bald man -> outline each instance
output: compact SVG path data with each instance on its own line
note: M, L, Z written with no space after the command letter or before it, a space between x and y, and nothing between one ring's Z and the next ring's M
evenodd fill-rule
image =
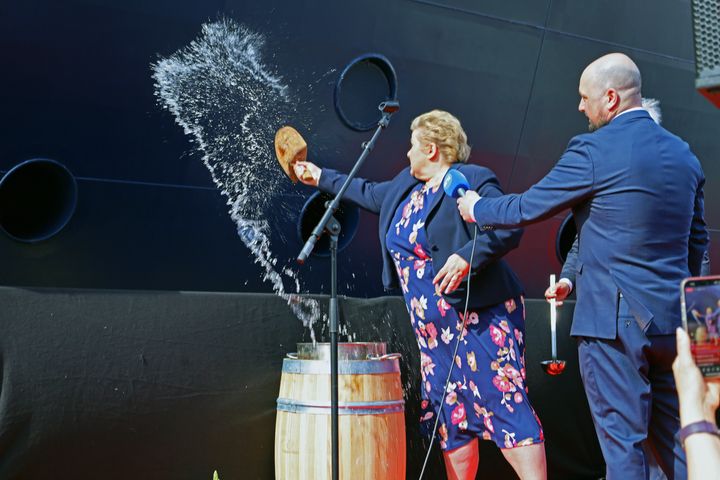
M572 208L579 236L576 282L577 299L571 333L578 340L580 370L606 465L608 480L648 478L648 464L642 443L649 442L667 478L686 479L685 457L674 436L679 427L677 398L671 365L676 353L673 333L680 324L680 280L698 274L708 238L704 221L703 191L704 175L698 161L685 142L656 124L641 106L641 75L635 63L624 54L613 53L593 61L581 74L579 111L586 115L591 133L575 136L553 169L525 193L484 199L471 191L457 203L463 219L498 228L514 228L547 219L567 208Z

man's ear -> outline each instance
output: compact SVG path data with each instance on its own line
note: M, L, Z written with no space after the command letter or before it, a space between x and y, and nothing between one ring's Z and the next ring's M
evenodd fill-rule
M613 112L619 107L620 103L620 98L617 91L611 88L606 91L606 99L607 103L608 111Z

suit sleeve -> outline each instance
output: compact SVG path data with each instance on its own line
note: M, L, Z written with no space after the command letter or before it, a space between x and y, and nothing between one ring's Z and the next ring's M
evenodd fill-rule
M574 137L566 150L555 166L546 176L524 193L506 195L495 198L481 198L476 202L473 213L477 224L506 228L529 225L546 219L586 198L592 193L594 185L594 167L586 143L579 137Z
M567 254L566 259L562 267L560 278L565 278L571 281L574 285L576 281L576 276L578 260L579 243L577 234L571 248Z
M481 269L488 264L502 257L510 251L518 247L521 238L524 232L522 228L511 229L494 231L490 230L483 230L478 232L477 241L475 244L475 251L472 253L473 239L456 252L459 255L469 263L471 252L473 259L472 270L475 271ZM503 192L500 187L496 178L492 176L477 189L480 196L493 198L502 196Z
M348 201L364 209L376 214L379 214L382 203L385 197L390 190L391 181L383 182L373 182L358 178L354 178L345 192L343 196L343 200ZM323 168L319 181L318 188L322 191L333 194L337 194L348 176L331 169Z
M708 235L704 218L704 196L703 189L705 180L703 178L699 183L696 191L693 216L690 232L688 250L688 265L691 275L695 276L700 275L704 256L707 250L708 244Z

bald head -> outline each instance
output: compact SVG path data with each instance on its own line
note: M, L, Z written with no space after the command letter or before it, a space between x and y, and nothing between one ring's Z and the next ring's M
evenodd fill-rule
M579 89L581 97L579 109L589 117L591 131L608 123L618 114L628 109L641 106L641 76L637 65L627 56L620 53L612 53L599 58L586 67L581 76Z
M640 106L641 98L641 74L636 64L626 55L619 53L611 53L596 60L586 67L581 78L586 77L591 86L597 89L597 93L604 93L604 91L611 88L616 90L624 97L628 100L636 100L637 106Z

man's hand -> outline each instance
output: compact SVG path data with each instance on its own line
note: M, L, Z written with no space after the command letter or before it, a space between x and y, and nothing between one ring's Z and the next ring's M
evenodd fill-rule
M293 168L296 175L301 182L306 185L317 187L322 170L322 169L311 162L305 161L298 161L293 164Z
M475 222L473 214L473 210L476 203L481 197L473 190L468 190L464 196L457 199L458 208L461 216L467 222Z
M440 281L440 285L435 287L438 292L448 294L454 291L459 286L463 279L468 274L470 266L467 261L457 254L452 254L433 280L433 284L437 285Z
M715 424L715 413L720 402L720 383L714 382L706 383L691 354L690 345L690 340L687 333L679 327L676 331L677 356L672 365L680 406L681 427L697 421L706 420Z
M545 298L549 303L552 299L556 299L556 306L562 306L564 300L568 297L571 292L570 286L567 282L560 280L562 281L557 282L554 287L549 287L545 292Z

